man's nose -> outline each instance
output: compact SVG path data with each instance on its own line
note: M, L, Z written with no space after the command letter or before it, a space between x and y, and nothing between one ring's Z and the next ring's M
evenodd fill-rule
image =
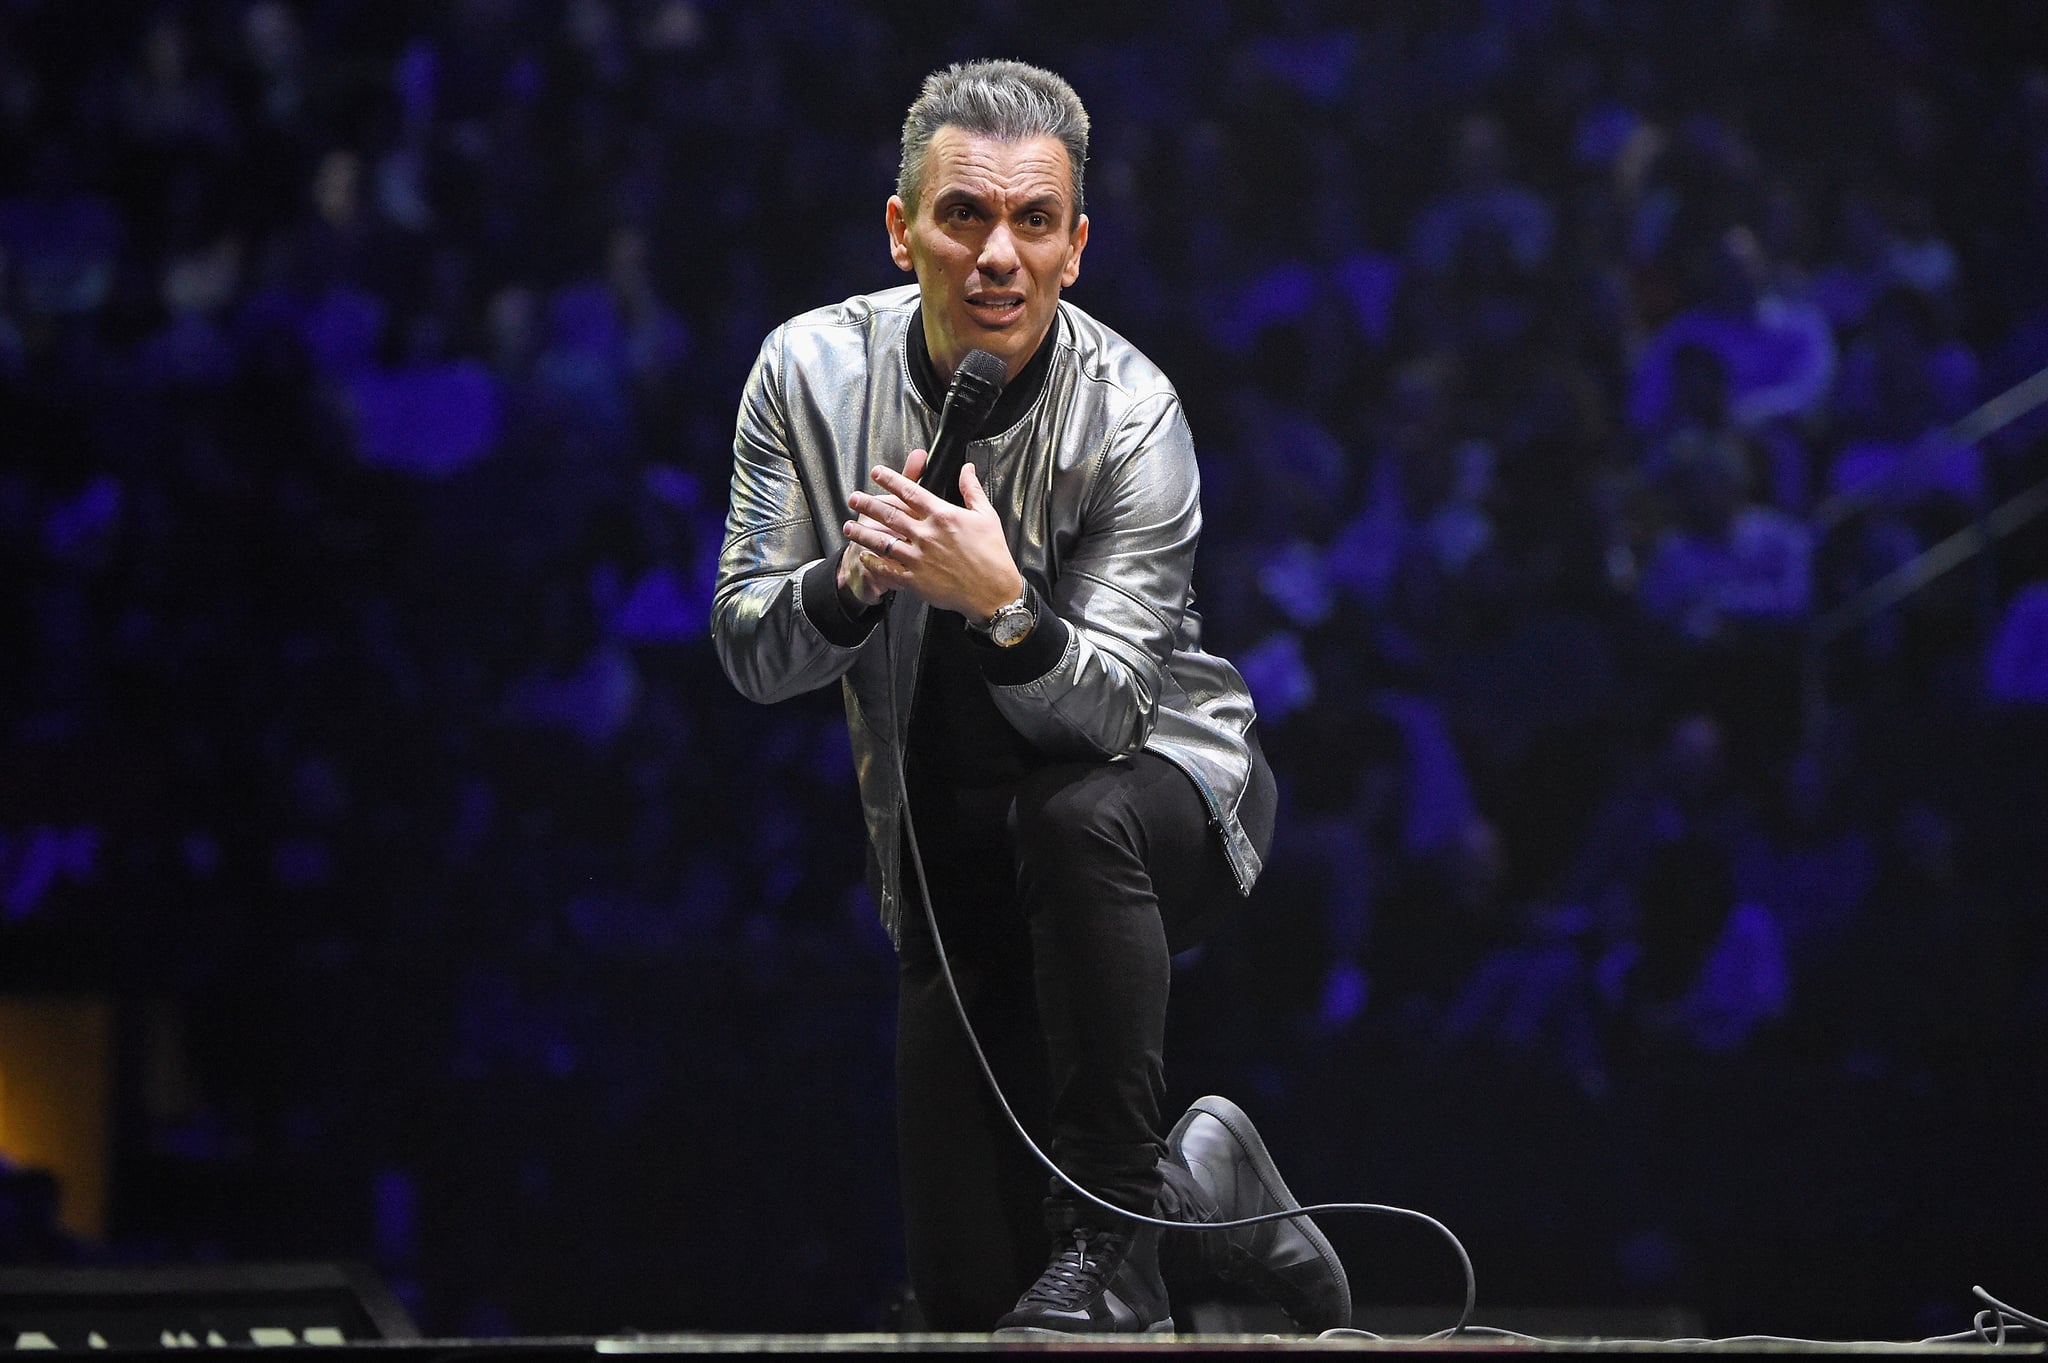
M997 223L985 237L977 262L978 270L985 275L1006 277L1016 270L1019 262L1015 237L1006 223Z

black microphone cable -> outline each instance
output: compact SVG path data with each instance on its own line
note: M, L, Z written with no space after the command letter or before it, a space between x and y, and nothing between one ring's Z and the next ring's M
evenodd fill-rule
M974 1030L945 951L911 813L896 693L895 637L887 614L881 622L886 667L891 742L895 750L895 778L907 845L944 984L982 1077L1013 1130L1038 1163L1083 1200L1122 1219L1171 1231L1219 1232L1311 1215L1370 1214L1420 1221L1443 1237L1457 1257L1464 1283L1463 1307L1456 1324L1430 1338L1447 1338L1466 1330L1476 1305L1476 1276L1470 1257L1456 1235L1438 1219L1414 1210L1383 1204L1356 1202L1322 1203L1232 1220L1188 1223L1135 1213L1113 1204L1075 1181L1037 1144L1015 1113ZM1005 370L997 356L971 350L956 370L919 485L943 494L946 466L956 462L1001 393Z

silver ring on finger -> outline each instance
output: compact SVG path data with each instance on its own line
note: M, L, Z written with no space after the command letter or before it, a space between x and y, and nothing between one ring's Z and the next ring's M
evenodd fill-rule
M898 538L892 536L885 544L881 552L885 558L892 557L893 553L893 548Z

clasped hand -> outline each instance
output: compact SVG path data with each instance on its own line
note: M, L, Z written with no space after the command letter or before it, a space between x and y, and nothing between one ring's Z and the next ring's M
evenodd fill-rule
M854 492L848 502L856 517L842 526L848 541L838 569L839 585L870 606L889 591L907 591L933 607L957 612L979 623L1022 594L1022 584L1000 522L971 463L962 466L959 483L963 503L957 506L920 487L916 480L925 466L927 451L913 450L902 473L880 466L871 475L881 494Z

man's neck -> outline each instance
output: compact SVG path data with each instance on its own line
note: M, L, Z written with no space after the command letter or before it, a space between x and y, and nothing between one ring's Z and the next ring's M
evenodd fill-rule
M1036 399L1045 381L1054 347L1053 336L1059 325L1057 315L1029 361L1005 387L995 407L976 433L977 437L998 433L1015 424ZM935 411L943 410L946 389L931 358L920 312L913 319L908 331L909 372L920 396Z

